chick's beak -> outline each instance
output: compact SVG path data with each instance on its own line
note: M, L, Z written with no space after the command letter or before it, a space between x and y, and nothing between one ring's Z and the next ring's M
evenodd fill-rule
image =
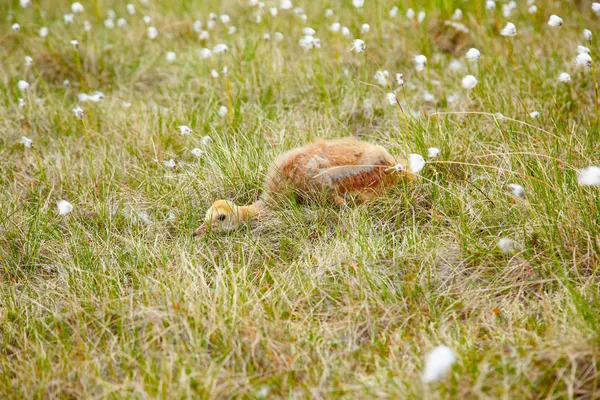
M207 226L204 222L201 226L194 231L193 236L200 236L205 234L207 230Z

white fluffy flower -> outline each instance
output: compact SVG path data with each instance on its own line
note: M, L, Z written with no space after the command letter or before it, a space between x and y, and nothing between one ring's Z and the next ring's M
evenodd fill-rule
M28 67L32 65L33 65L33 61L32 57L28 56L25 56L24 58L25 62L25 66Z
M228 108L222 105L219 109L218 111L218 115L221 117L225 117L228 113Z
M579 45L577 47L577 54L585 53L590 54L591 54L591 50L585 46Z
M178 126L179 132L180 130L181 135L188 135L192 133L193 132L188 126L182 125L183 126Z
M303 35L307 35L312 36L316 34L316 32L313 28L309 27L304 27L302 30Z
M504 4L502 7L502 11L503 15L505 18L509 18L511 16L512 12L517 6L516 2L515 1L511 1L507 4Z
M548 24L549 26L554 27L561 27L563 24L563 19L556 15L552 15L549 17Z
M115 25L114 20L110 19L106 19L105 21L104 19L104 26L108 29L114 29Z
M20 5L22 8L26 8L30 6L31 4L31 0L20 0Z
M280 9L284 10L288 10L293 8L293 5L291 1L289 0L281 0L280 3Z
M127 21L123 18L119 18L117 21L117 26L121 28L125 27L126 25L127 27Z
M359 8L363 7L364 3L364 0L352 0L352 3L354 7Z
M87 33L88 32L92 30L92 24L88 21L86 20L83 23L84 29Z
M284 35L280 32L275 32L274 37L275 41L278 41L279 42L283 40L284 39Z
M202 30L199 34L198 38L202 41L207 40L209 39L210 35L208 31L204 30Z
M17 23L16 23L11 26L13 27L11 27L14 32L20 32L20 25Z
M100 92L101 91L97 91L90 95L89 95L82 93L78 94L78 99L80 102L84 102L88 101L97 102L104 99L105 97L104 93Z
M17 86L18 87L20 91L24 91L28 90L30 85L29 84L28 82L23 80L19 80Z
M571 77L568 73L564 72L563 72L559 74L558 81L564 83L570 82L571 81Z
M415 13L413 9L412 8L408 8L406 14L407 19L413 19L415 17Z
M392 105L392 106L396 104L396 97L394 93L387 93L386 96L386 100L390 103L388 104Z
M203 153L203 151L202 150L198 148L195 148L191 150L191 152L194 156L199 157L201 157Z
M341 28L341 24L338 22L332 23L329 29L331 32L335 33L339 32Z
M577 177L579 184L587 186L600 186L600 167L594 166L589 166L579 171Z
M170 160L163 161L164 166L168 168L175 168L176 164L177 163L173 160L175 159L168 159Z
M176 60L177 56L175 52L171 51L170 51L166 53L166 60L169 62L174 62Z
M588 53L584 52L582 52L577 55L574 61L575 64L581 66L591 67L593 65L593 61L591 57Z
M495 10L496 6L496 4L494 0L486 0L485 5L486 10L490 11Z
M517 31L515 25L512 23L508 22L505 26L501 31L500 34L503 36L508 37L512 37L517 35Z
M432 147L428 149L428 158L436 158L438 157L440 153L440 149L436 147Z
M215 79L219 77L219 73L214 69L212 69L211 72L211 77Z
M67 14L63 15L64 24L68 25L71 25L74 21L74 15L72 14Z
M212 55L212 53L210 49L204 48L200 50L200 57L203 59L207 59L211 57Z
M375 73L374 78L380 86L387 86L388 82L387 81L387 77L389 76L389 72L386 70L383 71L379 70Z
M515 241L509 238L502 238L498 240L498 246L504 254L509 254L514 252L523 250L523 249L522 245L521 245Z
M127 11L130 15L134 15L136 12L135 5L130 3L126 5Z
M452 20L458 20L462 19L463 15L463 13L461 9L457 8L454 12L452 16L451 17Z
M227 45L221 43L214 46L213 51L214 54L218 54L225 53L229 50L228 49Z
M411 172L416 173L418 173L424 169L426 163L423 157L419 154L409 154L408 157L409 168Z
M72 109L72 111L76 117L76 118L81 119L82 119L84 114L84 110L81 107L77 106L76 107Z
M352 43L351 51L353 51L357 53L359 53L365 50L366 49L366 45L364 41L360 39L355 39Z
M528 9L529 14L536 14L538 10L536 5L531 5Z
M234 26L230 26L228 29L228 34L231 35L235 34L237 30L238 29Z
M269 9L269 13L274 17L278 15L278 9L275 7L270 7Z
M151 40L155 39L158 35L158 30L154 27L149 27L147 30L147 34L148 36Z
M350 36L350 32L349 28L348 28L344 26L343 26L341 30L341 34L345 37L346 37Z
M582 33L584 40L588 41L588 42L592 40L592 32L588 29L584 29Z
M71 40L70 43L72 45L77 49L79 46L79 42L76 40Z
M591 6L592 10L598 15L600 15L600 3L598 2L593 2Z
M507 185L511 190L514 196L519 198L524 199L526 198L525 191L525 190L522 185L512 183Z
M151 22L151 18L149 16L145 15L144 17L143 15L143 20L145 24L150 24Z
M368 33L370 30L370 25L365 23L361 25L361 33L364 34Z
M426 16L426 15L425 11L419 11L418 15L417 16L417 21L420 25L423 22Z
M39 36L43 38L47 37L49 33L49 29L46 27L41 27L39 31Z
M18 101L18 107L21 108L25 107L26 103L24 99L23 98L19 98Z
M398 14L399 9L397 8L399 7L395 6L389 11L389 15L391 18L395 18Z
M226 14L221 14L219 18L221 22L221 23L225 24L229 24L231 21L230 16Z
M473 89L477 84L477 79L472 75L466 75L462 80L462 84L463 88L468 89Z
M480 51L478 49L474 48L470 48L467 52L465 56L465 57L468 61L475 62L479 61L481 57Z
M32 144L32 140L24 136L23 136L19 139L19 143L23 144L25 147L30 148L31 148Z
M403 78L403 74L399 73L397 73L395 78L398 86L403 87L405 83Z
M201 145L206 146L212 143L213 141L211 137L209 136L204 136L201 140Z
M534 119L535 119L539 118L540 114L538 111L534 111L529 114L529 116Z
M202 22L199 20L195 20L192 26L193 31L199 33L202 31Z
M429 383L438 381L445 377L450 371L452 366L456 361L456 357L454 351L450 348L446 346L438 346L428 353L425 359L425 366L423 374L423 383Z
M414 60L416 68L417 71L421 71L424 70L427 64L427 60L426 56L422 55L419 55L415 56L413 60Z
M67 201L65 200L61 200L57 201L57 206L59 215L65 215L71 213L73 210L73 205Z
M84 12L84 8L82 4L78 2L74 2L71 6L71 12L75 14Z

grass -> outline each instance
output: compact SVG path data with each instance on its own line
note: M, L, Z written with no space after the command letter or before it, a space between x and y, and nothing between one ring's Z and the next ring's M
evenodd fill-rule
M600 284L599 190L577 185L577 170L600 163L598 69L573 66L583 27L593 30L592 59L598 59L598 20L587 2L537 1L538 14L530 15L524 2L506 19L500 8L486 12L483 1L370 1L360 10L345 2L300 2L323 47L308 52L298 46L303 22L291 9L255 22L256 9L234 0L136 3L136 15L128 15L124 2L94 0L68 26L62 21L71 3L42 1L22 10L16 1L1 3L0 89L0 398L231 398L594 398L600 396L599 348ZM283 203L270 218L226 235L191 236L210 204L220 197L246 204L258 198L268 165L279 153L318 137L335 138L353 135L384 146L393 154L426 153L429 146L440 147L442 156L429 162L414 185L399 187L375 204L341 208ZM386 71L404 112L388 105L383 88L372 79L378 68L369 56L349 52L351 41L327 30L337 20L358 38L361 23L369 22L372 31L363 35L369 55ZM424 355L440 343L450 346L458 356L450 375L437 384L421 383ZM238 32L231 36L219 20L205 44L191 28L195 18L206 23L209 12L228 13ZM458 33L442 24L460 6L469 34ZM103 21L111 8L129 23L126 28L105 29ZM203 61L198 51L225 42L230 52ZM499 238L511 238L523 248L506 256L498 247ZM410 7L428 12L422 25L403 17ZM101 102L77 103L77 93L104 92ZM473 65L462 57L470 46L482 50L482 61ZM428 56L427 70L417 74L411 58L419 53ZM75 206L71 214L58 216L55 202L64 198ZM518 182L526 189L527 200L514 198L506 186ZM503 38L498 33L508 20L517 25L517 37ZM461 87L461 79L471 72L479 84L469 93ZM545 24L550 14L559 14L566 24L559 30ZM392 77L403 72L407 85L397 89ZM79 103L86 113L79 121L71 111ZM571 83L556 82L562 71L571 73ZM152 41L145 33L151 24L160 34ZM18 143L21 135L33 139L32 149ZM178 125L188 125L195 133L181 136ZM30 89L21 94L17 81L28 80ZM449 67L453 58L463 61L458 71ZM50 29L46 39L36 34L43 25ZM177 52L177 60L167 63L166 51ZM396 19L387 15L394 4L400 8ZM189 152L196 146L204 151L200 159ZM221 104L229 108L227 117L217 115ZM32 67L23 66L26 54L34 59ZM162 165L171 158L178 163L174 169ZM84 32L83 20L90 20L93 30ZM423 100L424 91L434 95L433 103ZM274 32L284 33L283 42L274 41ZM9 28L17 21L22 29L17 34ZM329 6L336 16L324 17ZM213 143L200 144L207 134ZM78 39L77 50L68 41Z

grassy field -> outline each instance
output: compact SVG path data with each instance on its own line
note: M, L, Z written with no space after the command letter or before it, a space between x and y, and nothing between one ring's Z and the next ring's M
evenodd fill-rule
M600 19L588 1L535 1L536 13L522 0L513 8L499 0L494 10L486 10L485 1L368 0L358 9L349 1L299 0L287 11L271 0L261 9L246 0L135 2L132 10L123 1L84 0L82 11L65 1L34 0L27 8L12 0L0 3L0 369L0 398L592 398L600 398L600 187L578 185L578 170L600 164L598 67L575 65L578 45L586 46L597 61ZM258 198L268 166L279 153L315 139L353 136L384 146L394 155L422 154L428 161L419 178L371 204L339 208L323 205L282 204L267 218L225 235L192 236L213 201L222 197L244 205ZM448 376L429 385L422 382L425 355L438 344L453 348L457 360ZM306 37L305 27L313 28L321 48L305 49ZM353 38L365 40L366 52L350 52ZM482 59L473 63L464 57L470 47L479 49ZM522 184L527 198L514 197L508 184ZM466 90L461 83L466 74L476 76L477 86ZM499 34L508 21L516 24L517 36ZM68 200L73 212L60 216L57 201ZM552 13L564 18L562 28L547 25ZM390 72L382 86L374 77L379 68ZM427 66L418 72L414 56L427 56ZM427 159L429 147L440 148L439 158ZM400 103L391 106L385 95L393 91ZM229 51L204 56L222 43ZM583 40L584 27L592 32L592 42ZM337 21L350 32L332 32ZM182 136L178 127L184 125L194 132ZM571 81L559 82L561 72L569 73ZM403 73L404 87L397 84L396 73ZM458 7L463 18L449 21ZM72 110L78 106L84 111L80 120ZM503 252L498 241L510 239Z

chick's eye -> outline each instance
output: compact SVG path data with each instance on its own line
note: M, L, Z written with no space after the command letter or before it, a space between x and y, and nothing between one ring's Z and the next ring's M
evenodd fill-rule
M225 214L221 214L220 216L219 214L218 220L220 221L224 221L226 219L226 215Z

